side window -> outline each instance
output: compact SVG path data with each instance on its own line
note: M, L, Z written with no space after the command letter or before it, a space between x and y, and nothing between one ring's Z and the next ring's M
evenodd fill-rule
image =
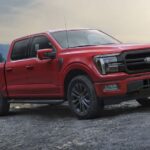
M31 50L31 52L30 56L32 57L36 57L37 51L41 49L53 48L51 43L48 39L47 37L43 36L36 36L38 37L34 37L32 41Z
M24 39L26 40L22 40L15 43L12 51L11 60L18 60L28 58L28 49L29 39Z

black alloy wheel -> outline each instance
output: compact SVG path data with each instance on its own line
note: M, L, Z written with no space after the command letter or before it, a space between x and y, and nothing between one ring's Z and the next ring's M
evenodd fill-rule
M79 82L76 82L71 92L71 97L73 105L77 112L82 113L86 113L88 109L90 106L90 95L88 89L84 83L77 81Z
M68 90L67 97L69 101L69 104L71 109L74 113L79 119L88 119L96 117L101 109L99 103L100 105L100 100L98 100L96 95L95 90L91 81L87 76L81 75L82 76L78 76L72 79L69 85Z

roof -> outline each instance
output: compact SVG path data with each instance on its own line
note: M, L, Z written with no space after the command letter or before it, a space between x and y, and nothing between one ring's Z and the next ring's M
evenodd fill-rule
M30 38L32 36L43 34L48 33L52 33L62 31L70 31L83 30L93 30L95 29L83 28L76 28L74 29L55 29L49 30L46 32L37 33L25 36L20 37L22 38L17 38L13 41L23 40L21 39Z
M88 28L76 28L72 29L56 29L48 30L49 33L52 33L62 31L69 31L82 30L91 30Z

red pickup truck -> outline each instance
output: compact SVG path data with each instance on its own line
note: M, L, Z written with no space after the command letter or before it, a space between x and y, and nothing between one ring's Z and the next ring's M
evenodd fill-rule
M101 31L90 29L76 29L74 30L58 30L27 36L13 41L10 47L7 59L5 62L0 63L0 115L4 115L8 113L10 105L10 103L48 103L52 100L64 99L68 101L71 109L75 114L78 117L82 119L93 118L103 109L104 105L119 103L125 100L129 100L136 99L142 106L150 106L150 101L148 97L150 96L150 45L143 45L123 44L119 41Z

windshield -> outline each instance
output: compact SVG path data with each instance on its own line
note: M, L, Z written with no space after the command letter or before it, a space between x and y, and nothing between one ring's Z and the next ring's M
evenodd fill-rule
M69 30L67 31L59 31L51 33L51 34L53 37L59 44L62 48L72 48L76 47L93 46L103 45L112 44L119 44L120 42L108 35L104 33L97 30Z

